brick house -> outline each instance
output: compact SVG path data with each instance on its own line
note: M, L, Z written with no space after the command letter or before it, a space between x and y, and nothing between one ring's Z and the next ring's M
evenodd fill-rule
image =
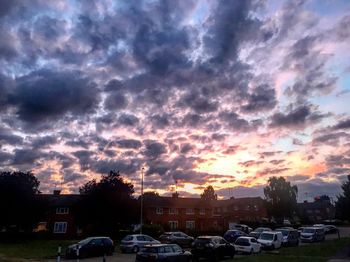
M307 222L316 223L323 222L321 221L327 220L331 220L335 218L335 206L331 204L332 203L328 200L316 200L313 202L308 202L306 201L302 203L298 203L297 206L298 216L303 220Z
M221 200L205 201L199 198L183 198L176 196L170 197L157 197L150 200L146 200L144 204L145 223L156 224L162 225L165 230L179 230L187 232L194 231L199 232L215 230L224 230L228 229L230 223L237 223L241 221L259 221L268 216L263 201L260 197L230 199L226 200Z
M46 204L46 211L44 216L39 223L37 227L34 231L38 232L45 231L58 237L73 237L78 235L81 233L76 223L75 216L75 207L76 203L81 199L81 195L73 194L60 194L60 190L54 190L53 194L40 194L39 196Z

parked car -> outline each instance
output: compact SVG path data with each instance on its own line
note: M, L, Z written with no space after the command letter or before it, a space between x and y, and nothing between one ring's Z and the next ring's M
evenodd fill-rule
M273 231L265 231L261 233L257 241L262 245L262 249L277 249L281 247L282 243L283 236L281 232Z
M253 237L239 237L235 242L234 247L235 245L235 251L238 252L246 253L250 254L255 253L259 253L261 250L261 244L257 242L257 240Z
M258 239L261 233L265 231L272 231L271 228L263 227L259 227L257 228L253 231L249 233L250 238L251 237L256 237L254 238Z
M212 261L216 261L222 258L227 256L233 258L235 253L234 245L228 242L223 238L219 236L200 236L193 242L191 252L195 261L201 258L206 258Z
M153 245L146 245L137 253L135 262L146 262L150 261L155 262L159 261L176 262L190 262L192 257L191 253L187 251L184 251L181 247L176 244L157 244Z
M84 239L75 244L69 246L66 251L66 257L69 258L76 258L78 253L77 254L77 249L79 249L79 258L90 257L106 255L112 255L114 251L114 244L112 240L108 237L91 237Z
M132 235L128 235L122 239L120 246L121 251L124 252L131 252L136 253L144 246L148 244L160 244L160 242L147 235L139 234L136 234Z
M194 238L182 232L166 232L160 236L160 241L163 243L172 243L180 245L181 247L190 246L194 240Z
M247 236L247 234L239 230L229 230L224 234L223 238L227 241L231 243L234 243L238 237L245 236Z
M338 228L336 226L332 225L326 225L325 228L325 234L333 234L338 233Z
M253 229L248 226L243 224L230 223L229 225L229 229L232 230L239 230L247 234L249 234L252 230Z
M297 229L299 236L299 238L302 232L305 227L300 227Z
M278 231L281 232L283 236L282 243L283 246L298 246L299 244L299 234L297 230L290 228L279 228L274 231Z
M325 239L325 232L323 228L317 227L307 227L305 228L304 228L300 236L300 240L303 242L311 242L324 241Z

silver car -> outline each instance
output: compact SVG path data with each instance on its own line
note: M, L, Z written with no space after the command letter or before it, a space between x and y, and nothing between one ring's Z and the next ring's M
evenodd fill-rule
M160 244L160 242L147 235L139 234L136 234L132 235L128 235L124 238L122 240L120 246L120 248L123 253L126 252L130 252L137 253L143 246L153 244Z

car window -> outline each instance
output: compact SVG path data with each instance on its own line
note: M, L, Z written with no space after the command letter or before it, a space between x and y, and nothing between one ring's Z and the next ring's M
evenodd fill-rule
M144 237L142 236L138 236L136 237L137 241L145 241Z
M257 242L256 239L252 238L250 241L253 243L256 243Z
M227 243L223 238L219 238L221 239L218 239L219 244L226 244Z
M121 240L124 241L129 241L133 240L133 237L129 235L125 237Z
M182 234L178 233L175 233L174 236L177 237L182 237Z
M112 243L113 242L109 239L108 238L104 238L103 241L104 245L111 245Z
M173 250L170 246L166 246L164 247L165 253L172 253L173 251Z
M102 239L95 239L91 240L89 244L92 245L103 245Z
M152 237L148 236L144 236L145 241L154 241L154 239Z
M182 253L182 249L177 245L173 245L172 247L175 253Z
M164 247L159 247L158 252L161 253L165 253Z

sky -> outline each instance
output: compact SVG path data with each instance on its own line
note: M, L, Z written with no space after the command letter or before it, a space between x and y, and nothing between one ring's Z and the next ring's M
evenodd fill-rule
M350 3L346 0L303 1L251 0L237 1L151 0L105 1L41 0L4 0L0 5L0 170L32 170L41 182L40 188L43 193L60 187L65 193L77 193L80 186L92 179L97 179L111 170L119 170L126 180L133 183L137 195L140 189L141 167L145 170L145 189L167 195L175 191L175 183L181 196L198 196L206 186L212 185L220 198L255 196L263 196L263 189L271 176L283 176L299 189L299 202L326 193L335 200L340 193L340 186L350 172Z

